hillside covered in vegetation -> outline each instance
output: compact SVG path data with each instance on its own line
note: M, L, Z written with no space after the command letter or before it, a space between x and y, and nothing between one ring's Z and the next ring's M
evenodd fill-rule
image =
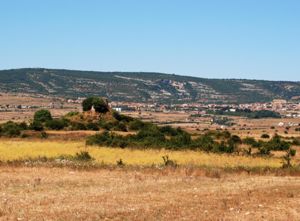
M300 96L300 82L267 81L259 80L225 79L209 79L158 73L128 72L101 72L47 69L35 68L33 69L22 69L4 70L0 71L0 92L11 92L30 93L75 98L79 97L98 96L106 97L112 101L152 102L168 104L173 103L186 103L191 102L240 103L263 102L270 101L275 98L290 99L294 97Z

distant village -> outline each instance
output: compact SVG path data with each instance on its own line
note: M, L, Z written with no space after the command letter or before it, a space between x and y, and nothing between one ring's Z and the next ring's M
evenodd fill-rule
M162 112L166 113L171 112L184 112L192 114L206 115L208 110L223 110L225 109L230 112L234 112L237 110L243 110L247 109L253 111L267 110L274 111L280 113L282 117L293 118L300 118L300 103L295 101L289 101L281 99L274 99L272 102L264 103L235 104L217 104L195 103L171 104L171 105L152 103L124 102L118 102L114 101L110 102L111 108L117 111L122 112L140 112L144 111L151 112ZM67 109L76 106L76 108L80 108L80 105L85 98L86 97L80 97L76 99L70 99L56 98L51 102L47 104L39 105L17 104L8 104L0 103L0 112L5 112L22 111L45 108L48 109Z
M267 103L261 103L239 104L212 104L194 103L174 104L170 105L154 104L139 103L129 102L111 102L110 104L112 108L118 111L138 111L161 112L185 112L193 114L206 115L208 110L217 110L226 109L231 112L235 112L238 108L243 110L248 109L252 111L268 110L273 111L280 113L282 117L293 118L300 118L300 103L296 102L291 102L281 99L276 99L271 102Z

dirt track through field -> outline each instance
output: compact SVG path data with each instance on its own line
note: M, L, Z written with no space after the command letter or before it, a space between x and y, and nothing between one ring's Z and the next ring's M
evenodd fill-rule
M300 214L300 177L255 176L232 174L210 174L208 178L200 171L192 171L181 169L174 170L170 169L159 170L107 169L102 169L90 171L76 171L66 168L62 169L56 168L22 168L0 167L0 220L299 220Z

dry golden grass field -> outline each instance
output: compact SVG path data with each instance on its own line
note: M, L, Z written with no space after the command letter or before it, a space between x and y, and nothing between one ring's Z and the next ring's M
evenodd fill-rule
M266 158L213 154L191 151L143 150L136 150L100 147L86 147L83 141L46 140L34 139L0 139L0 146L0 197L0 220L285 220L299 220L300 212L299 206L300 198L300 178L299 173L292 173L292 177L286 173L276 172L281 166L281 159L276 157ZM46 164L9 164L4 162L45 156L49 158L64 155L73 155L82 150L88 151L95 160L92 165L100 165L95 167L75 167ZM162 158L165 154L178 163L179 167L164 167ZM124 162L126 167L117 167L115 162L121 158ZM269 172L256 172L255 168L272 168ZM251 172L246 169L239 170L238 167L248 168Z
M65 168L56 168L34 167L29 168L0 166L0 220L143 220L266 220L299 220L300 214L299 204L300 200L300 177L272 176L264 176L241 174L222 174L218 176L208 176L198 169L173 169L169 168L161 170L155 169L97 169L88 171Z
M126 165L137 166L147 166L163 164L162 156L168 155L170 159L176 161L178 165L186 166L188 165L201 167L224 168L246 167L249 168L265 168L263 167L277 168L281 167L282 163L280 158L270 157L272 158L252 157L209 153L193 151L150 150L127 149L100 147L86 147L84 141L61 141L33 140L15 139L3 140L0 141L0 161L4 162L9 161L41 157L58 157L62 155L74 155L78 152L83 151L88 151L95 160L95 163L109 165L115 165L117 160L121 159Z
M0 139L0 146L0 205L0 220L299 220L300 212L299 206L300 198L300 178L299 173L288 173L280 172L281 161L279 157L264 158L219 154L211 154L193 151L143 150L85 146L84 139L73 140L53 139L46 140L40 139L22 139ZM27 160L21 164L7 163L11 161L42 157L55 158L61 155L73 155L83 150L88 151L94 159L91 167L76 167L65 164L27 164ZM162 158L165 154L177 162L180 167L164 167ZM117 167L115 162L120 159L125 163L125 167ZM260 172L259 168L270 168L269 172ZM299 154L294 162L299 164ZM74 131L70 136L77 136Z

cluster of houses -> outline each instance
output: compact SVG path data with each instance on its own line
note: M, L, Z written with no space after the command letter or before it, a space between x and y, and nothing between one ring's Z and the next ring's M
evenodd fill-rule
M172 104L168 105L155 103L148 104L146 103L126 102L111 102L110 105L115 109L119 111L139 111L162 112L173 112L175 111L180 112L184 112L200 114L206 114L207 110L211 110L226 109L231 112L235 112L238 109L248 109L252 111L269 110L277 112L281 114L282 116L290 118L300 118L300 103L287 101L280 99L276 99L271 102L267 103L260 103L238 104L230 104L232 105L224 104L216 104L194 103Z
M35 109L43 109L41 108L48 109L62 109L63 107L63 103L59 102L52 102L47 105L33 105L15 104L0 104L0 112L14 112L30 110Z
M293 101L288 101L281 99L276 99L271 102L265 103L234 104L210 104L199 102L193 102L178 104L168 104L150 103L128 102L118 102L112 101L110 104L111 108L117 111L122 112L138 111L161 112L188 112L186 113L205 115L208 110L226 109L231 112L234 112L238 109L248 109L252 111L265 110L270 110L275 111L279 113L283 116L290 118L300 118L300 103ZM9 105L0 103L0 112L11 111L17 111L24 110L41 108L54 109L60 109L64 108L64 104L75 105L80 105L85 98L84 97L80 97L76 99L57 100L57 102L52 102L45 106L43 106L20 104ZM183 85L177 85L179 87Z
M0 111L3 112L15 111L22 110L33 109L40 108L39 106L23 105L18 104L18 105L5 104L1 104L0 107Z

